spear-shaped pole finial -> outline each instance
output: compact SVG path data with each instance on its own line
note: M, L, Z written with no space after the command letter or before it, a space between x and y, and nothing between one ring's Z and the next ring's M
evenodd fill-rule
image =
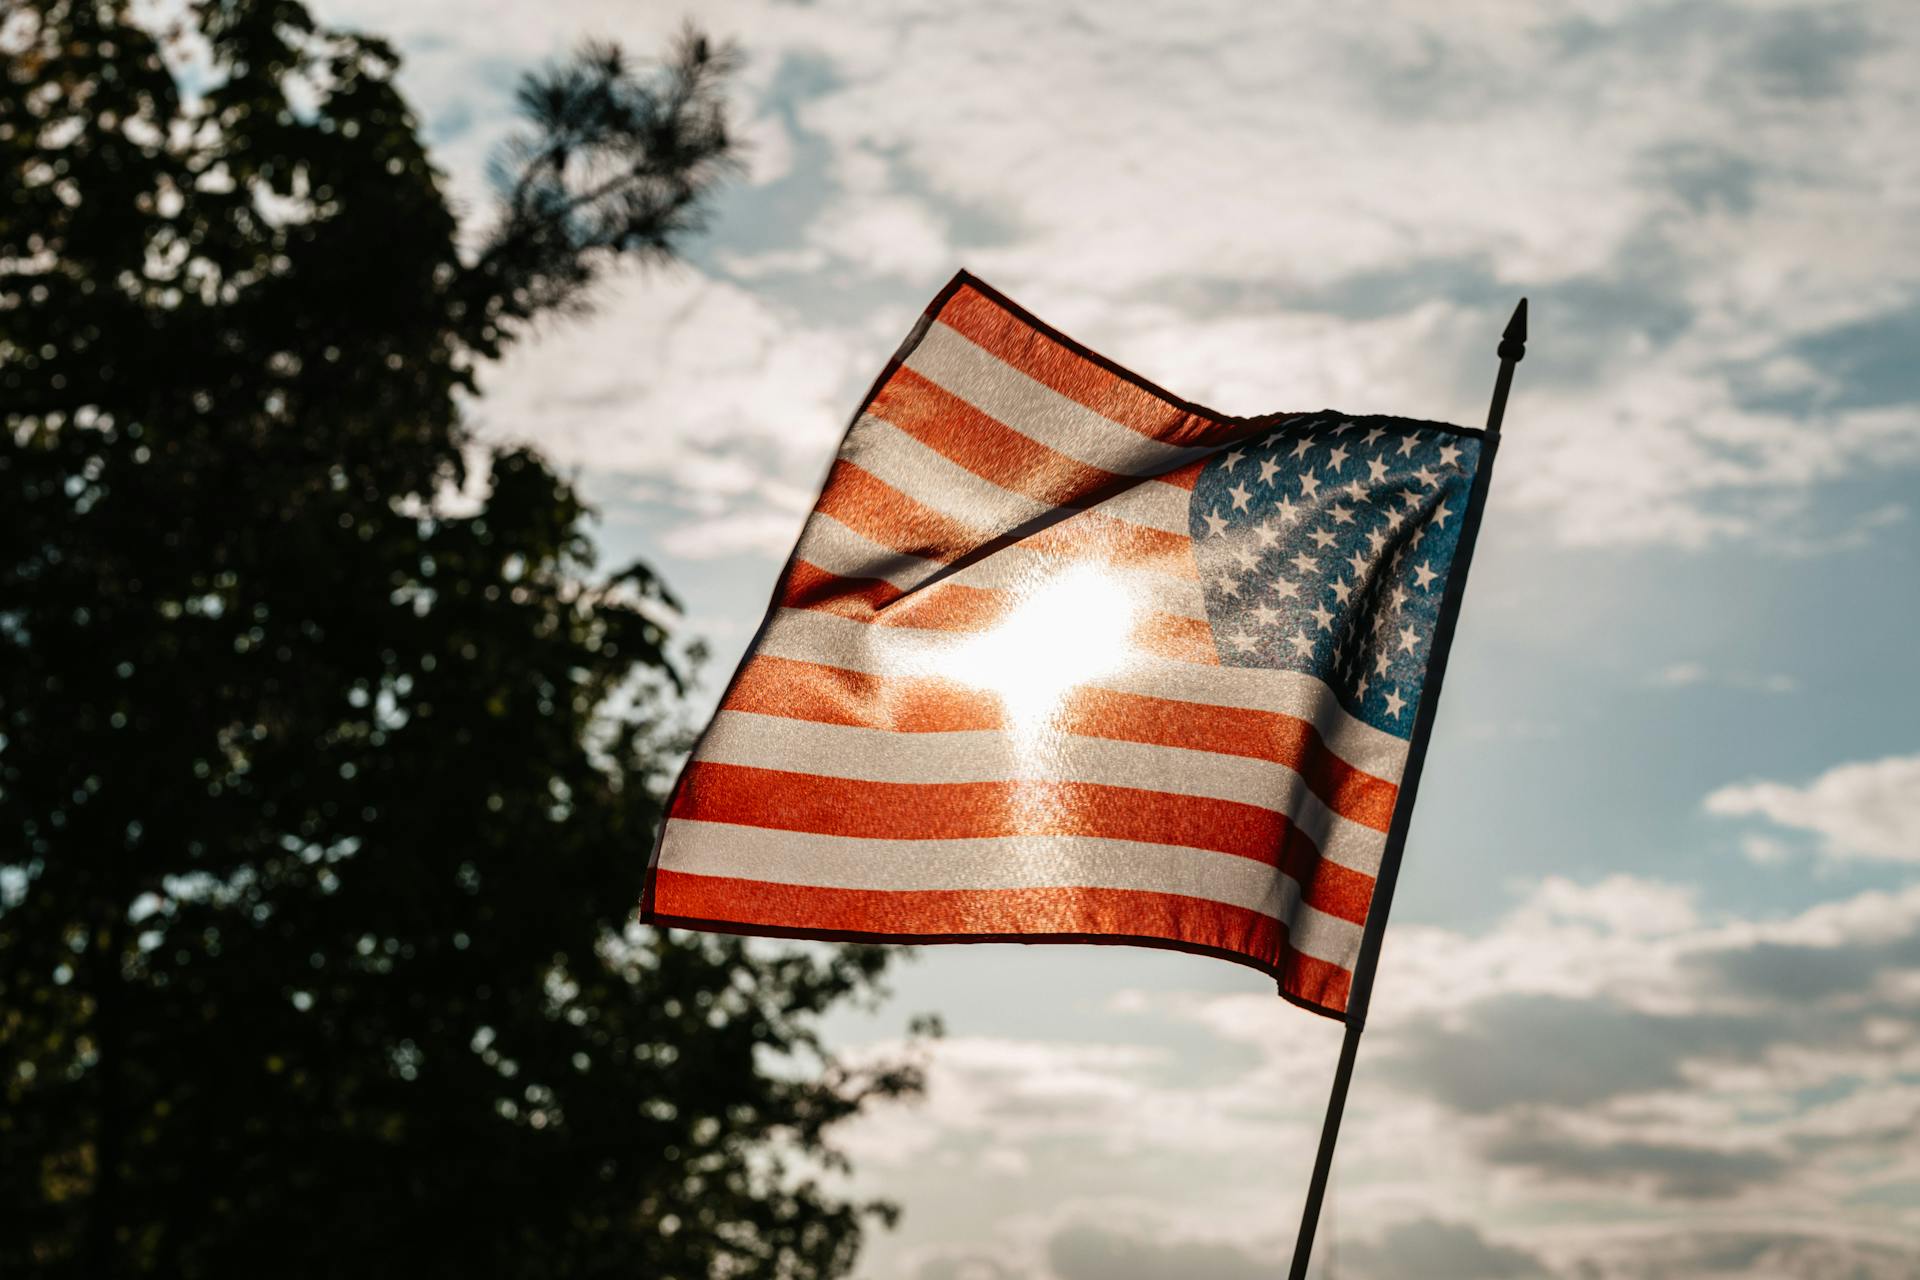
M1504 331L1497 350L1501 363L1485 429L1490 434L1497 434L1500 429L1511 384L1514 366L1524 358L1527 338L1528 300L1523 296L1516 307Z

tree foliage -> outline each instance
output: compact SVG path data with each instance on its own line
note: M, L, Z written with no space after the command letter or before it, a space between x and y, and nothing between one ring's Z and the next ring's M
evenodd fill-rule
M0 1187L0 1273L48 1276L837 1276L848 1269L867 1213L821 1181L833 1123L917 1085L904 1065L852 1070L819 1045L818 1014L874 992L884 957L861 948L751 954L736 942L639 931L629 923L655 821L677 667L665 590L643 566L596 578L584 503L535 451L480 448L459 416L475 368L622 258L670 255L731 158L720 96L731 59L692 34L650 71L601 46L525 85L526 134L501 156L497 216L468 255L381 40L320 26L292 0L205 0L154 31L122 0L26 0L0 14Z

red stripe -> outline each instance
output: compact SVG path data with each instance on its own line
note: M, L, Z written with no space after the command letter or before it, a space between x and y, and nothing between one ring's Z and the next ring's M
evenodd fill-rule
M1315 844L1282 814L1250 804L1095 783L1046 781L922 783L878 782L697 761L688 766L671 811L676 818L866 839L937 840L1022 836L1086 836L1210 850L1274 866L1300 884L1308 904L1322 911L1363 926L1374 887L1373 877L1323 860Z
M961 288L949 300L936 317L986 351L1043 384L1107 418L1156 440L1181 446L1217 444L1241 438L1252 429L1246 424L1193 413L1119 376L1098 363L1058 343L972 288Z
M825 723L884 729L897 732L944 732L1004 728L1004 711L997 696L941 678L910 676L879 676L759 654L743 666L721 708Z
M1156 478L1160 481L1190 491L1196 488L1198 480L1208 460L1200 459L1171 471L1163 473Z
M1210 624L1204 620L1150 611L1139 620L1131 637L1134 646L1144 652L1177 661L1217 666L1220 662Z
M1311 791L1339 815L1385 832L1398 797L1395 784L1358 770L1328 748L1312 724L1282 713L1231 708L1083 687L1067 694L1057 728L1064 733L1274 761L1299 773ZM757 655L746 664L723 705L727 709L899 732L923 732L1005 728L1005 711L996 695L948 680L907 676L876 676L823 665Z
M901 892L793 886L657 869L651 915L661 924L720 925L806 937L862 937L906 942L1147 940L1241 958L1279 979L1283 991L1304 1003L1338 1014L1345 1010L1352 974L1339 966L1287 948L1284 928L1269 917L1236 906L1174 895L1107 889L1022 889Z

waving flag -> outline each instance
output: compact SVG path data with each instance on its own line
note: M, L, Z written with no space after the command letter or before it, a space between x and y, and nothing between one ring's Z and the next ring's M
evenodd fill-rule
M1267 971L1293 1001L1341 1018L1378 883L1396 862L1496 438L1443 424L1325 412L1234 418L1175 398L1080 347L963 272L933 303L857 414L777 588L773 607L675 788L648 880L643 917L662 924L741 933L900 942L1132 942L1220 955Z

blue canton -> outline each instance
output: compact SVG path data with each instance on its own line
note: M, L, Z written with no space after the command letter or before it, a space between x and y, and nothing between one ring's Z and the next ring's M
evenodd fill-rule
M1347 417L1329 412L1298 417L1209 459L1195 486L1189 523L1219 659L1226 665L1296 670L1321 680L1355 718L1401 738L1411 737L1445 591L1481 453L1481 439L1443 426L1385 417Z

